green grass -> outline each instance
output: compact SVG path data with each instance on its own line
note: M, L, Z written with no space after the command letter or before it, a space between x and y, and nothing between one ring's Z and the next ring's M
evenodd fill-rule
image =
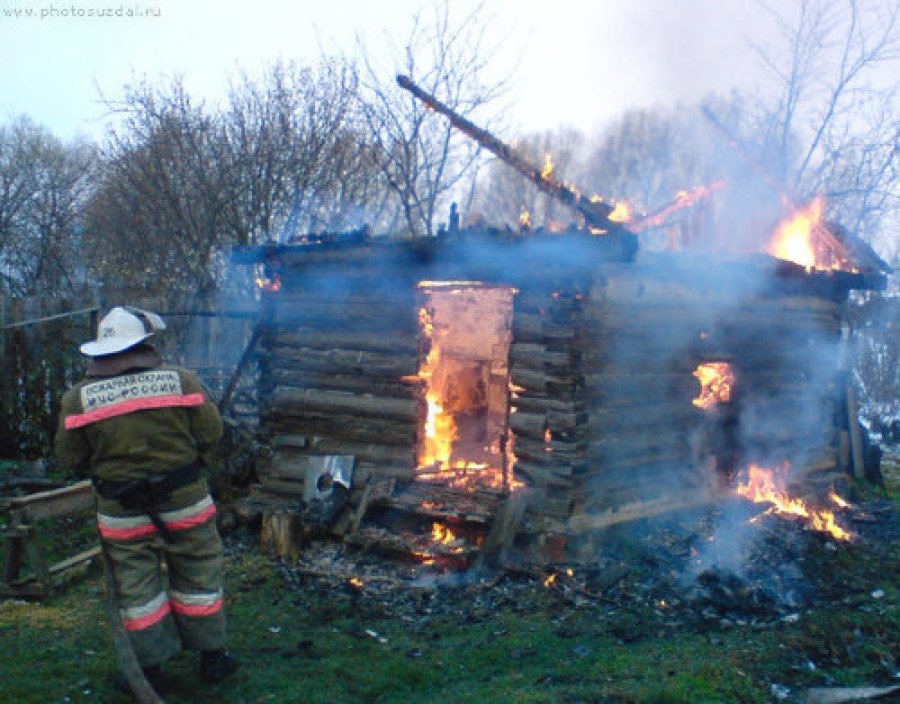
M823 575L817 607L801 609L799 621L740 626L715 622L710 626L620 600L615 608L599 603L576 607L540 584L508 591L508 596L482 608L430 608L431 602L395 610L390 602L364 597L355 603L342 587L309 578L293 588L281 578L278 563L252 550L226 558L226 584L231 646L244 665L235 678L216 686L206 686L197 679L195 655L183 654L167 665L171 685L170 704L297 702L311 703L478 704L483 702L655 704L766 703L773 701L772 684L789 687L793 695L809 686L888 684L900 667L900 545L862 542L831 551L812 540L804 563L808 576ZM0 702L129 702L111 689L117 669L104 611L102 575L96 570L44 604L0 601ZM44 543L48 553L69 554L93 539L93 523L67 525ZM434 601L450 604L441 592Z
M618 610L612 615L597 607L573 608L539 585L518 595L521 599L480 617L477 623L461 623L452 613L419 619L399 618L372 605L353 605L345 592L309 583L296 590L284 584L273 561L251 551L228 559L227 576L232 647L244 664L233 680L210 688L196 679L194 658L188 653L170 663L171 702L387 702L401 704L471 702L770 702L772 682L798 689L810 685L884 683L900 630L896 582L887 584L885 597L876 601L860 587L834 608L804 612L799 622L758 628L740 627L700 632L695 628L667 624L661 617ZM116 667L102 606L102 579L95 573L46 604L2 603L0 612L0 702L130 701L110 689ZM364 632L373 629L386 643Z

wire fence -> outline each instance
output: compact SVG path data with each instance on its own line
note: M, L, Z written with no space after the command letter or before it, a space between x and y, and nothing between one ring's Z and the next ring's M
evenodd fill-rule
M92 302L42 298L0 299L0 359L3 379L0 388L0 434L5 440L0 459L29 460L50 457L58 420L61 397L66 390L84 377L88 360L78 350L80 344L95 337L98 318L105 312ZM159 311L167 323L167 331L154 341L166 361L195 369L215 401L223 393L240 356L252 334L256 313L249 308L239 310ZM236 395L231 413L250 425L255 423L255 373L251 368ZM156 310L155 306L136 301L134 305Z

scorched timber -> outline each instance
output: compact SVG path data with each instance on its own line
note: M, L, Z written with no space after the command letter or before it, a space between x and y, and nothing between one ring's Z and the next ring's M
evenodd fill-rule
M290 324L300 324L307 326L314 324L324 329L339 330L349 325L358 330L381 331L405 330L414 335L416 331L416 323L414 315L414 308L411 304L408 309L396 309L374 303L368 304L350 304L333 303L307 307L303 302L291 307L287 303L277 306L275 317L270 323L277 326L284 326Z
M340 415L322 414L304 412L296 416L286 415L276 410L264 416L267 426L278 432L301 431L312 435L344 440L354 443L363 443L377 438L380 444L403 447L411 447L415 441L417 429L415 424L407 422L394 422L386 419L344 414Z
M355 374L367 377L385 378L397 380L401 377L416 375L418 366L415 356L407 356L358 351L338 350L330 350L326 351L303 348L276 347L269 350L270 358L268 363L270 367L285 370L299 370L322 371L337 374Z
M372 396L326 391L315 389L307 389L275 388L268 403L268 408L279 408L285 413L319 412L339 415L345 413L352 415L416 422L418 418L416 401L411 399L383 398Z
M517 412L510 415L510 428L516 433L517 437L528 437L542 440L546 431L551 428L554 432L572 431L587 422L587 414L550 412L543 414Z
M344 442L330 438L315 438L309 449L310 454L317 454L354 455L358 461L376 465L405 466L411 466L414 460L412 447L406 448L370 443L365 444L359 443Z
M329 271L316 276L308 271L301 280L289 275L282 275L281 282L288 285L285 289L271 295L270 303L295 305L300 302L313 306L338 303L371 305L375 304L395 309L404 308L413 303L414 293L403 285L388 283L387 288L373 289L372 282L375 278L384 276L384 271L380 269L370 269L352 274L345 269Z
M541 397L528 395L527 391L522 394L516 393L511 402L512 407L518 412L545 415L552 413L563 414L578 414L583 412L585 407L583 401L579 399L558 399L546 397Z
M363 333L353 330L345 330L325 332L312 325L312 327L283 328L273 335L270 343L273 348L305 348L319 350L338 350L381 353L398 356L409 355L416 356L418 349L418 341L415 335L402 336L394 332L377 333L375 332Z
M656 428L646 428L631 434L618 433L604 437L593 438L587 443L591 453L602 453L608 457L613 456L627 457L637 452L686 448L690 445L687 435L680 429Z
M555 490L559 493L566 495L570 493L572 485L570 473L558 474L553 472L551 468L533 463L526 460L517 460L515 471L517 476L527 480L531 486L542 488L551 491Z
M318 371L282 369L276 369L268 373L268 380L272 387L295 388L316 388L333 391L372 395L379 397L408 399L413 397L416 386L422 383L416 380L401 381L392 376L380 377L331 373L327 371Z
M583 377L573 374L568 376L547 374L541 371L520 368L514 365L510 370L512 383L525 388L528 395L539 395L564 396L575 393L583 387Z
M516 313L512 325L513 338L518 342L543 342L550 339L573 340L579 335L578 331L564 321L549 320L546 315L538 313L531 314L523 313Z
M449 487L437 482L423 481L415 481L402 488L398 488L393 496L379 500L383 505L431 518L451 518L456 520L480 523L487 523L504 498L503 494L494 491L475 488L459 489Z
M519 343L513 343L510 350L510 363L518 368L549 372L555 374L576 373L579 367L579 354L575 351L550 351L544 345Z
M591 463L583 470L576 473L576 479L580 482L586 482L588 486L595 485L601 489L612 472L624 471L623 476L632 476L625 480L633 485L633 472L646 472L650 474L659 471L659 477L664 477L673 469L684 468L691 471L703 471L696 468L691 458L691 453L683 449L677 451L666 455L657 452L650 456L637 456L630 458L623 458L611 457L605 460L599 457L592 457Z

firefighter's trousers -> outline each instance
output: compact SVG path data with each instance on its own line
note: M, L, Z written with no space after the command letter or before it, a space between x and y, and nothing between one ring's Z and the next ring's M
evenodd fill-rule
M204 482L200 481L176 490L169 501L159 507L158 514L173 538L170 543L165 540L148 516L128 511L112 500L98 499L98 521L105 554L110 561L116 584L121 615L141 666L146 667L160 664L183 648L190 650L215 650L225 648L225 617L223 609L222 571L222 544L215 524L215 507Z

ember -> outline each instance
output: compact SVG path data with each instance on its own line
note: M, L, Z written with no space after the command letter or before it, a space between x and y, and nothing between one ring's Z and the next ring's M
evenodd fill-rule
M786 462L774 469L761 468L751 463L747 470L747 482L736 486L735 493L746 498L755 503L768 503L773 505L761 515L767 515L773 513L795 515L806 519L814 530L828 533L833 537L840 540L850 540L853 535L835 523L834 514L830 511L813 509L805 504L801 499L790 497L786 490L786 478L791 465Z
M712 362L699 365L693 374L701 383L701 390L699 396L693 399L692 403L696 406L707 410L720 403L731 401L731 393L735 381L735 377L730 364L722 362Z
M837 495L833 490L829 492L829 499L834 503L840 508L852 508L852 504L847 501L838 495Z
M255 283L260 290L271 292L277 292L281 290L282 285L280 276L276 273L271 278L261 275L256 277Z

